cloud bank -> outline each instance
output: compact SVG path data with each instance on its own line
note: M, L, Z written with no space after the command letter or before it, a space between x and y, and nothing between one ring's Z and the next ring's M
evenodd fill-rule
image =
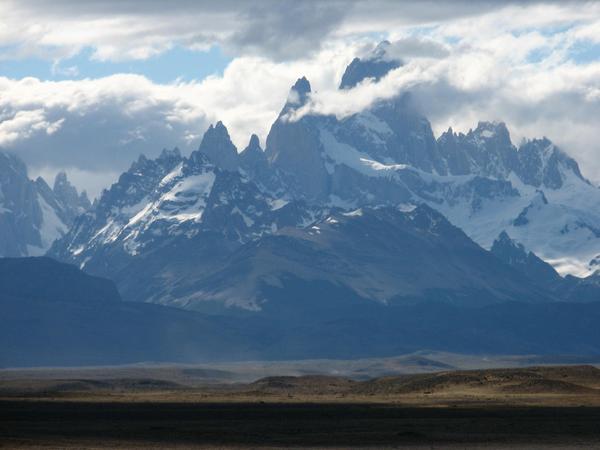
M62 81L44 81L33 78L16 80L0 77L0 148L18 153L30 165L32 174L50 176L62 168L70 175L83 172L106 173L106 184L114 180L114 174L126 169L140 153L155 157L164 148L178 147L186 154L196 149L208 125L221 119L228 127L232 138L240 150L244 148L253 132L264 138L286 99L289 89L299 74L305 74L325 89L332 89L355 50L353 46L338 45L323 50L316 57L291 63L280 63L260 57L243 57L233 60L222 76L211 76L201 81L158 84L141 75L119 74L97 79ZM91 186L85 184L85 177L80 177L93 196L98 193L98 181Z
M157 0L144 1L142 6L138 0L54 0L51 6L45 0L4 0L0 6L0 46L14 55L44 55L50 58L62 58L75 54L85 47L94 48L93 57L102 60L144 59L168 50L175 45L203 49L218 45L228 50L234 56L259 56L281 61L307 57L319 51L328 40L363 33L379 33L406 26L444 22L497 10L513 1L492 1L440 0L436 1L344 0L329 0L324 2L289 0L257 0L251 1L229 0L179 0L172 2Z
M200 51L216 45L235 56L222 75L191 82L155 83L140 75L118 74L102 78L54 82L27 78L16 80L0 77L0 147L20 153L35 173L48 175L64 167L94 193L105 179L107 183L142 152L150 156L178 145L185 153L195 149L208 124L222 119L240 150L253 132L264 138L286 99L289 88L299 76L307 75L315 91L302 113L348 115L409 89L438 134L449 126L466 131L480 120L505 120L516 142L523 137L548 136L581 162L585 176L600 182L600 145L596 137L600 112L600 4L593 2L321 2L175 2L149 1L141 9L136 1L56 2L51 10L44 1L1 2L0 7L0 61L39 54L55 62L92 47L92 58L109 61L155 57L178 44ZM361 56L385 37L393 43L392 53L407 63L377 83L366 82L347 93L336 90L344 69L354 56Z

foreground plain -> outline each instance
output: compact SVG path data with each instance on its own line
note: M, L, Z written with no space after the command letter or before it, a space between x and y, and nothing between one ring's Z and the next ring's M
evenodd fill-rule
M497 448L515 446L522 448L591 448L600 446L600 369L589 365L471 370L450 370L410 375L394 375L362 380L325 375L271 376L252 382L224 382L227 371L210 371L199 368L139 368L125 372L114 369L98 369L94 372L44 370L3 372L0 376L0 446L6 448L138 448L322 447ZM65 378L67 373L80 374L81 378Z

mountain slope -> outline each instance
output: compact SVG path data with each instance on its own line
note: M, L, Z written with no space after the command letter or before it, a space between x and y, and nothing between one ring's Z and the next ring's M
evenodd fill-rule
M309 285L316 281L332 286L354 298L382 303L411 303L428 300L456 303L460 305L478 305L511 300L534 301L551 301L557 298L548 290L531 286L526 278L482 249L435 211L424 205L403 211L392 208L365 208L350 212L339 210L330 212L305 227L298 227L299 213L290 204L275 211L279 226L267 233L243 243L229 241L217 229L200 231L192 237L183 235L163 236L161 243L133 255L126 255L127 244L115 241L114 245L102 246L84 266L92 273L112 277L127 300L152 301L207 312L217 311L231 313L229 306L258 311L273 298L280 296L272 288L283 288L290 279L296 284L293 289L298 290L298 283ZM294 308L301 311L312 293ZM333 302L330 294L324 294L321 303ZM282 219L285 215L296 219L285 223Z
M205 301L246 302L251 309L272 311L280 306L275 303L291 291L301 298L298 303L285 305L297 314L304 314L312 301L326 308L351 309L353 305L352 299L366 303L374 302L383 305L406 304L429 301L446 302L461 305L482 305L507 301L537 302L554 300L555 296L541 288L533 288L526 278L471 241L466 235L433 209L423 205L405 212L389 207L373 209L365 208L350 212L334 212L304 229L289 227L244 245L221 263L221 269L192 283L190 289L203 291ZM315 283L328 287L326 292L317 297L319 290L311 287ZM203 306L200 301L194 308L198 309Z
M548 286L551 288L562 283L563 279L558 274L550 265L542 260L533 253L526 251L523 245L518 243L511 239L504 230L494 242L490 252L511 266L527 277L539 284Z
M559 302L525 303L521 302L497 303L481 307L467 307L431 301L412 304L399 303L385 304L358 298L352 291L317 280L296 285L301 289L283 289L274 286L272 307L266 304L262 314L246 313L228 316L210 315L157 305L120 301L112 283L84 274L72 266L61 264L47 258L0 258L1 273L5 274L0 285L0 367L30 366L105 365L146 362L173 362L196 363L212 361L319 358L342 358L391 356L423 349L469 353L522 354L565 354L600 355L600 333L597 324L600 319L600 303L583 304ZM332 293L331 301L323 301L324 295Z
M198 314L155 305L122 302L113 282L84 274L73 266L62 264L48 258L0 258L0 343L0 366L118 364L145 361L195 361L239 358L246 353L253 356L251 330L239 332L236 324L219 317L207 318Z
M55 261L46 257L28 257L26 258L0 258L0 296L5 299L13 299L23 301L31 300L82 302L117 302L122 300L114 284L108 280L91 276L80 271L76 267Z

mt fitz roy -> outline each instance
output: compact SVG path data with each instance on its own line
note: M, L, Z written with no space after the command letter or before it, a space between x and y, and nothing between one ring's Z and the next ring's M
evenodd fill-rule
M115 282L124 300L159 303L208 313L243 314L302 308L314 301L335 304L342 297L384 305L440 301L459 306L487 305L510 301L537 303L597 299L598 276L594 275L600 260L600 190L583 177L576 162L546 138L525 141L515 148L504 123L481 122L466 134L448 130L436 139L428 120L417 110L409 91L376 103L367 110L342 119L318 114L295 115L311 98L311 85L302 77L292 87L288 99L268 135L264 151L255 135L239 154L222 122L209 126L198 149L185 158L176 150L166 150L155 160L142 156L92 205L71 194L69 206L78 198L78 214L65 213L48 255ZM387 57L384 42L368 57L351 61L339 86L349 92L368 78L375 82L403 64ZM29 254L30 244L44 250L43 238L22 244L12 253ZM306 302L293 308L288 303L292 291ZM533 261L545 269L531 271L522 261Z

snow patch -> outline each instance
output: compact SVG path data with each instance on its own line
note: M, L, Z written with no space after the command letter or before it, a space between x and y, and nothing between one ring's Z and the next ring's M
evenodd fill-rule
M163 178L159 184L159 188L165 186L173 181L173 180L182 176L182 173L183 163L179 163L177 167Z
M351 211L343 213L341 214L348 217L359 217L363 215L363 210L360 208L357 209L352 211Z
M406 164L395 164L387 165L374 160L368 155L347 144L338 141L334 135L329 131L322 128L320 130L320 140L326 157L330 159L333 163L340 165L345 165L355 170L364 175L371 176L386 176L391 172L398 170L403 170L409 168ZM328 172L333 174L333 167L326 165Z
M56 213L56 212L45 200L42 196L38 194L38 200L42 213L42 222L39 228L41 243L41 247L33 246L29 246L29 256L37 256L45 254L55 240L63 236L67 231L67 226L61 220Z
M397 205L398 210L405 213L409 213L415 210L416 209L416 205L412 204L404 203Z
M281 209L289 203L289 201L282 198L278 198L280 199L276 199L268 200L271 210L274 211Z
M245 214L244 214L236 205L231 212L232 215L237 214L241 216L247 228L248 227L249 228L253 226L255 221Z

